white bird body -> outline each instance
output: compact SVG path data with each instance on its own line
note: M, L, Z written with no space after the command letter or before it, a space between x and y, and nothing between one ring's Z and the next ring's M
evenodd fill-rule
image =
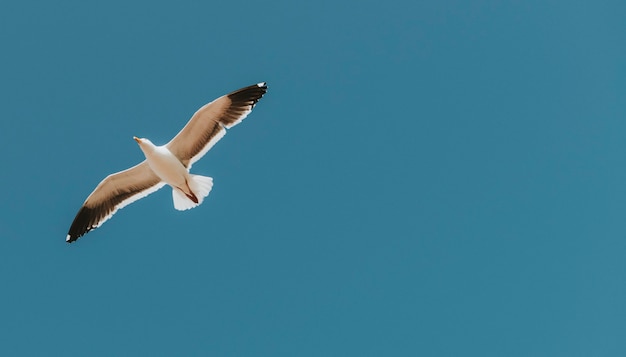
M178 189L182 191L187 195L191 195L192 193L187 184L190 180L190 176L188 170L180 161L165 145L161 146L156 146L149 140L144 138L142 139L134 137L145 156L148 164L152 170L161 180L169 185L174 189Z
M224 136L226 131L242 121L266 92L267 86L262 82L222 96L198 109L182 130L166 145L156 146L150 140L134 137L144 154L146 160L128 169L106 176L88 197L77 214L69 230L66 241L71 243L93 229L99 227L121 208L158 190L167 184L172 187L174 208L178 210L186 210L200 205L210 192L213 185L213 178L190 174L189 170L193 164L208 152L212 146Z
M172 187L173 201L175 209L180 210L185 210L193 208L201 204L211 191L213 184L212 178L198 175L193 175L189 174L189 169L185 167L179 159L168 149L167 145L159 146L155 146L149 139L133 137L145 155L147 164L160 180Z

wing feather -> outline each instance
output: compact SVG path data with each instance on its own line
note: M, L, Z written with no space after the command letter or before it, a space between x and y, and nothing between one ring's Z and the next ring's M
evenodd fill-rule
M251 111L255 105L267 91L267 84L263 82L246 87L221 97L201 107L192 117L186 125L167 145L168 149L188 168L208 152L212 146L226 134L226 130L240 123Z
M120 209L131 203L136 201L156 191L165 185L155 173L151 169L146 161L143 162L129 169L109 175L104 179L88 197L77 214L69 230L66 241L70 243L76 240L91 230L100 226L111 217Z

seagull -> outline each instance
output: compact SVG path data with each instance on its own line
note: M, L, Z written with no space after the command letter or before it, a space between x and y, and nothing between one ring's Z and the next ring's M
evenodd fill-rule
M223 96L201 107L191 118L184 128L166 145L156 146L149 139L134 137L145 157L144 161L128 169L110 175L100 182L83 204L69 229L66 240L70 244L90 231L100 226L109 219L120 209L158 190L167 184L172 187L172 192L174 208L178 210L187 210L199 206L212 190L213 181L211 177L190 174L189 171L193 164L207 153L215 143L226 134L226 130L240 123L251 111L255 105L268 90L265 81L238 90Z

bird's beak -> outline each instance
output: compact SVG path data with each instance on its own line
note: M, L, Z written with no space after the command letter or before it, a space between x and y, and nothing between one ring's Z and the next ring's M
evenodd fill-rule
M137 138L139 137L134 136L133 138L139 145L141 143L141 139Z

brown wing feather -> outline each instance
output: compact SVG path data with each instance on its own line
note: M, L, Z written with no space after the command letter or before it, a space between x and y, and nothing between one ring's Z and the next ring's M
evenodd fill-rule
M168 149L181 160L184 165L188 167L200 158L220 139L225 135L225 128L230 128L243 120L250 112L254 106L267 91L266 83L261 83L243 88L219 98L201 107L192 117L186 125L167 145Z
M159 189L164 185L159 178L150 168L146 161L143 162L133 167L123 171L109 175L103 180L89 196L77 214L69 230L66 241L70 243L76 240L91 230L98 227L111 217L117 210Z

